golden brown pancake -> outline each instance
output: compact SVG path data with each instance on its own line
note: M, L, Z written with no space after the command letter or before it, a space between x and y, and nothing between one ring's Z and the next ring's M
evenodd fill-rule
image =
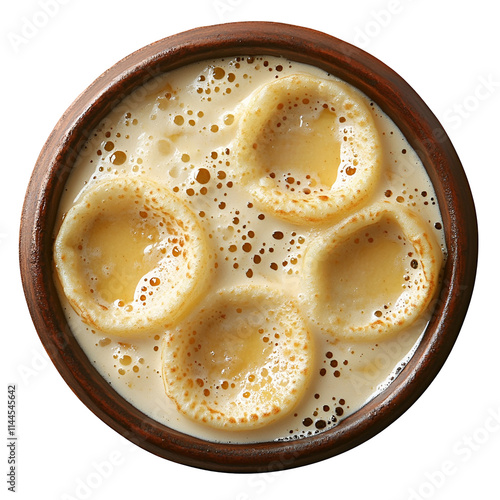
M305 255L304 267L306 282L304 297L313 317L325 331L336 337L361 340L376 340L393 334L412 323L429 305L437 286L442 259L442 252L426 223L406 207L383 201L361 211L336 226L310 246Z
M278 79L261 87L252 93L245 105L235 146L236 165L234 175L245 185L254 199L263 208L282 218L299 223L315 223L345 216L367 199L378 181L381 168L381 146L377 130L370 113L361 96L355 89L335 80L327 80L301 74L296 74Z
M64 218L55 243L54 256L57 274L70 304L86 323L106 333L127 336L141 335L156 327L168 326L183 316L202 294L213 266L213 257L206 243L204 233L190 209L169 191L152 181L135 178L118 178L101 182L89 190L78 203L71 208Z
M294 301L273 287L249 285L219 291L208 304L166 335L162 350L162 373L167 394L176 404L179 411L196 421L227 430L245 430L258 428L275 421L289 413L305 393L310 376L313 354L312 340L309 330Z

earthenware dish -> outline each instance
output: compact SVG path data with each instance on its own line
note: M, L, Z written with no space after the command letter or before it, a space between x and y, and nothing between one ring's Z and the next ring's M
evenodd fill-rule
M319 461L346 451L371 438L394 421L412 405L434 379L450 352L463 322L472 292L477 262L477 226L472 196L460 161L442 126L426 105L406 82L383 63L361 50L331 36L305 28L275 23L249 22L205 27L172 36L147 46L125 58L103 74L78 97L58 122L40 154L28 187L22 216L20 239L20 261L23 286L34 324L42 342L63 378L86 406L111 427L134 443L157 455L173 461L206 469L235 472L261 472L295 467ZM277 55L318 66L357 87L377 103L394 121L419 155L433 183L442 213L448 256L436 307L422 341L410 361L388 388L359 410L326 432L295 441L238 445L211 443L178 432L158 423L142 413L117 394L94 368L74 338L66 321L53 280L53 231L59 202L66 181L81 148L93 129L123 97L158 74L198 61L218 57L239 55Z

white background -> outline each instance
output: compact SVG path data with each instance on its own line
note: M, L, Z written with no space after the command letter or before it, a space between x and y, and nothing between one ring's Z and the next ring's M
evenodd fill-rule
M498 13L490 0L467 2L430 0L296 1L245 0L195 1L141 0L135 3L117 0L46 0L52 7L44 17L43 0L4 1L1 18L1 145L0 218L1 306L3 355L0 415L4 444L7 431L7 383L16 383L18 396L18 462L17 499L46 499L171 498L177 490L183 498L224 499L328 498L415 499L499 498L500 426L498 287L500 283L498 241L500 75ZM292 23L318 29L360 46L389 65L412 85L444 125L464 165L476 200L481 238L479 266L474 296L458 342L440 374L421 398L405 415L376 437L341 456L295 470L259 475L237 475L202 471L168 462L132 445L95 417L77 398L47 360L28 313L20 282L17 253L19 220L24 193L39 152L57 120L80 92L106 69L131 52L158 39L196 26L242 20L268 20ZM7 446L0 446L0 490L7 491ZM39 26L27 31L25 24L36 21Z

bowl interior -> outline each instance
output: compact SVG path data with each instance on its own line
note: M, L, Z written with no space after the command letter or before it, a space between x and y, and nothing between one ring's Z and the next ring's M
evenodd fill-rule
M472 197L462 166L446 133L433 114L406 82L381 62L359 49L323 33L290 25L256 22L252 23L235 23L201 28L173 36L152 44L128 56L98 78L70 107L55 127L39 156L27 192L22 216L20 240L20 266L25 294L36 329L53 362L68 384L89 409L119 433L150 452L179 463L213 470L243 472L269 471L294 467L314 462L342 453L375 435L401 415L422 394L441 368L457 337L471 297L477 261L477 225ZM67 323L53 282L52 247L58 205L65 183L79 152L94 128L119 101L134 89L159 74L193 62L219 57L239 55L278 55L317 66L354 85L376 102L398 126L420 157L433 183L441 210L448 253L444 274L435 309L422 341L410 361L388 388L357 412L343 420L331 430L297 441L238 445L209 443L165 427L142 413L118 395L96 371L74 338Z

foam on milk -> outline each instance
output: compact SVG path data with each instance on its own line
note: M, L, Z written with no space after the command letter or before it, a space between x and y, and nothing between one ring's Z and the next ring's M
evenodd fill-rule
M302 291L301 268L306 247L323 229L282 220L256 207L247 193L230 175L233 142L245 101L256 88L281 76L304 73L321 78L334 78L319 69L277 57L230 57L193 64L156 78L123 100L95 130L79 157L67 183L60 207L61 217L92 186L102 180L124 175L150 178L166 186L186 201L205 229L217 254L218 269L210 283L213 291L230 286L266 283L281 287L291 295L299 296ZM61 293L66 315L76 338L96 368L118 393L149 416L174 429L212 441L241 442L284 440L299 438L326 430L359 408L387 386L407 362L425 329L429 315L424 314L408 328L389 339L377 342L340 341L311 326L315 341L315 365L307 394L285 419L253 431L222 431L192 421L179 413L174 403L166 396L161 374L161 345L164 332L159 331L144 339L113 337L92 329L83 323ZM365 205L384 199L409 207L429 225L445 252L441 217L431 183L418 157L392 121L374 103L366 99L380 133L383 149L383 175L375 191Z

